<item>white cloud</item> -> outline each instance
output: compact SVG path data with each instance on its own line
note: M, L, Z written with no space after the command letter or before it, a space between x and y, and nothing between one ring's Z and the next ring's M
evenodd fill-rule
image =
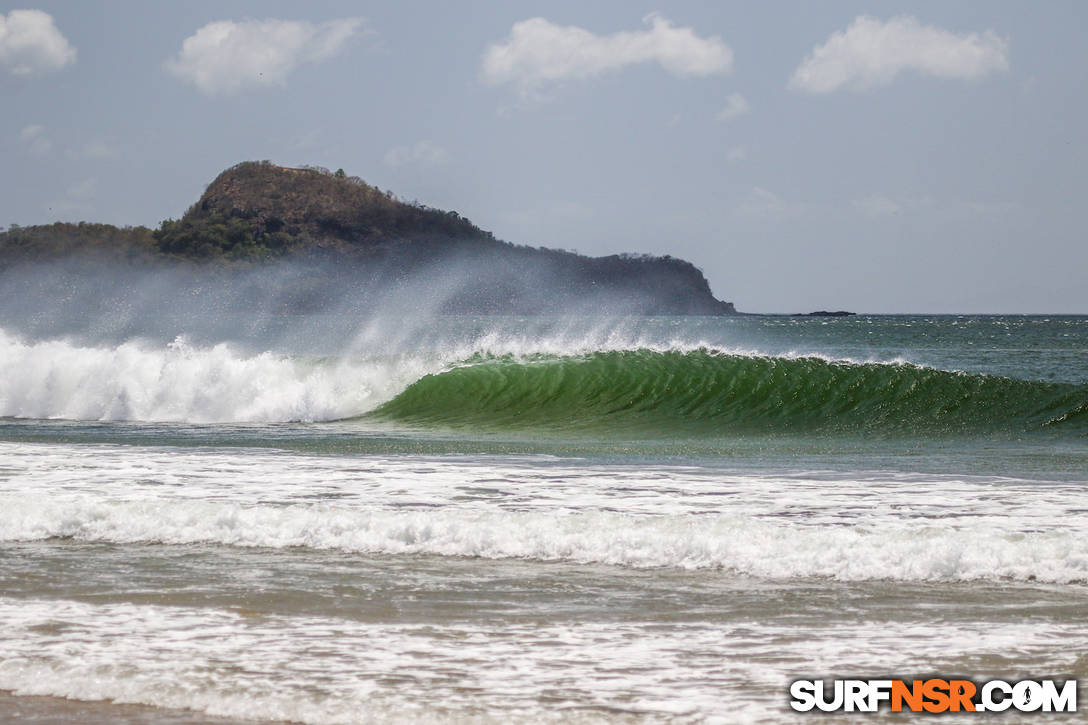
M726 122L748 113L751 107L747 100L739 93L732 93L727 98L727 105L718 113L716 117L719 121Z
M422 140L410 146L401 146L390 148L386 153L384 157L385 164L393 168L409 165L417 165L432 166L442 164L449 160L449 155L446 150L428 140Z
M504 229L521 243L538 244L548 241L540 238L542 234L547 235L549 229L553 234L556 229L568 228L572 225L580 225L594 216L594 210L578 201L555 199L539 201L531 207L507 211L501 215Z
M69 158L79 160L98 160L115 158L119 156L121 152L118 147L100 139L96 139L86 143L82 147L67 149L66 154Z
M318 24L275 19L213 22L206 25L184 40L180 52L166 63L167 70L184 81L191 83L206 94L228 94L251 88L283 85L291 71L300 64L320 62L336 54L346 42L361 31L364 21L360 18L345 18Z
M913 200L893 199L884 195L874 193L862 198L852 200L851 205L856 211L870 218L877 219L902 214L907 208L914 209L927 202L923 200Z
M49 154L52 150L53 146L51 141L48 137L43 126L36 124L28 125L21 129L19 136L20 140L30 152L39 155L44 155Z
M324 130L315 128L304 132L295 140L294 144L296 148L306 150L313 149L323 142Z
M878 193L874 193L850 202L854 210L872 219L885 219L893 216L913 214L924 214L934 218L947 220L980 218L998 218L1022 211L1022 206L1015 202L995 200L978 200L949 198L943 199L935 199L927 195L919 196L900 196L894 197Z
M94 178L88 178L69 187L67 191L67 196L74 199L80 199L85 200L93 198L96 194L97 188L97 180Z
M81 155L85 158L94 159L112 158L119 155L118 149L104 141L100 140L95 140L86 144L81 151Z
M643 20L650 28L639 31L624 31L602 36L577 26L561 26L539 17L515 23L505 42L490 45L483 57L482 78L491 85L513 84L523 96L536 96L542 87L568 80L581 80L620 70L634 64L656 62L667 71L678 76L701 76L732 72L733 52L719 37L700 38L690 27L675 27L666 18L652 13Z
M732 212L736 216L762 222L777 222L802 217L825 216L831 211L830 207L819 203L787 199L767 189L755 186L733 207Z
M85 215L93 213L95 209L94 200L97 194L97 180L93 177L69 186L62 198L46 202L45 209L55 215L73 217L77 215Z
M747 149L743 146L736 146L729 149L726 154L727 161L731 163L735 163L746 159L748 155Z
M52 16L40 10L12 10L6 16L0 12L0 67L6 67L11 75L28 76L58 70L75 61L76 51L55 25Z
M753 187L747 196L736 209L737 213L743 216L762 218L778 218L790 215L789 205L780 197L772 192L761 187Z
M970 80L1008 68L1008 43L993 32L959 34L940 28L923 25L913 17L897 16L885 22L870 16L859 16L846 30L832 34L823 45L816 47L794 72L789 84L790 88L811 93L828 93L844 89L861 91L889 84L903 71L912 71L940 78Z
M961 200L952 204L952 212L968 217L976 216L987 217L1002 217L1023 211L1023 207L1019 202L1009 201L983 201Z

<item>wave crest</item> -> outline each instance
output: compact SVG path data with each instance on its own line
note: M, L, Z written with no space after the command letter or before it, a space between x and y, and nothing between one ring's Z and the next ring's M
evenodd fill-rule
M711 350L667 351L639 350L597 352L573 357L479 357L438 374L427 375L376 410L373 415L413 424L510 428L614 428L703 432L726 431L759 431L1004 432L1012 433L1058 427L1083 433L1088 427L1088 386L1039 382L932 369L905 363L864 363L809 357L775 357L729 354Z

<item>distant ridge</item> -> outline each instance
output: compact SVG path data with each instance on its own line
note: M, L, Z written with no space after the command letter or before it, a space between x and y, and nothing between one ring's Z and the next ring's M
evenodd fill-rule
M449 295L446 311L527 314L556 311L599 298L638 314L689 315L736 314L733 304L715 299L703 274L692 263L669 256L623 255L589 257L561 250L520 246L501 241L457 213L406 202L343 172L314 167L290 168L259 160L240 163L220 173L180 219L164 221L158 229L90 224L57 224L11 229L0 234L0 267L90 254L111 262L184 264L217 269L249 268L279 259L314 265L332 264L339 284L350 280L386 282L420 274L436 275L452 270L472 269L472 281Z

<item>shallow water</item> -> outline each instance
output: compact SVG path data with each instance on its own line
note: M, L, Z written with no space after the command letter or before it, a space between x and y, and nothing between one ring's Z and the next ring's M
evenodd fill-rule
M38 722L191 722L210 717L317 723L384 721L792 722L787 685L799 677L951 675L985 678L1088 676L1088 443L1082 405L1088 396L1088 319L1015 317L746 318L601 321L450 319L383 346L373 325L336 351L319 333L344 321L315 320L310 340L286 334L236 340L112 339L53 338L8 330L0 339L0 524L0 692L0 715ZM657 363L695 355L695 371ZM733 405L763 385L759 405ZM752 363L776 373L751 377Z

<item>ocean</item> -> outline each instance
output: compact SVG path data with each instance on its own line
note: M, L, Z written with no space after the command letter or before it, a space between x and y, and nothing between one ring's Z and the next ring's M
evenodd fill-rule
M962 676L974 681L1088 677L1088 316L942 316L589 318L431 317L359 321L340 315L248 317L239 311L192 330L181 315L136 332L122 325L77 330L29 317L0 330L0 720L40 723L421 722L796 722L788 687L797 678ZM1034 714L1033 720L1070 722L1069 714Z

